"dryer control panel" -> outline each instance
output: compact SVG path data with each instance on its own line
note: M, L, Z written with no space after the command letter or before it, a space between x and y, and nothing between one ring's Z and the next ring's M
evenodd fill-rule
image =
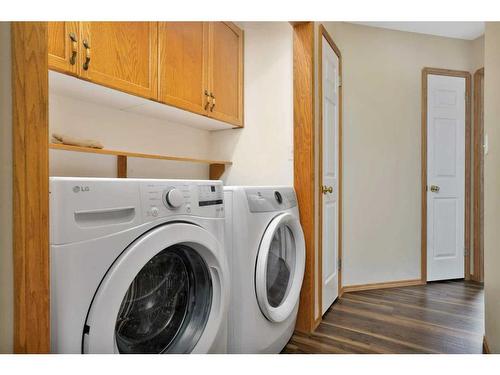
M297 206L297 200L293 187L256 187L254 188L246 188L245 192L247 197L250 212L266 212L279 211Z
M148 220L180 214L204 217L210 217L219 218L224 217L223 192L222 183L218 181L197 181L151 180L141 184L141 200L144 219Z

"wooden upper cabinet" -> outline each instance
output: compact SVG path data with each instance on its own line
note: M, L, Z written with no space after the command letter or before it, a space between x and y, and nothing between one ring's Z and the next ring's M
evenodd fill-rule
M210 116L219 120L239 126L243 126L243 31L230 22L211 22L209 30L209 90L213 97L213 102L210 108Z
M74 75L78 74L79 60L78 62L79 34L79 22L48 22L48 64L49 68L57 71Z
M243 31L231 22L48 22L49 68L67 74L71 74L95 83L135 95L154 100L228 123L234 126L243 126Z
M184 109L201 114L208 114L208 97L204 94L208 89L207 67L208 47L208 23L204 22L159 22L159 72L158 76L159 94L159 101Z
M158 49L158 22L81 22L81 32L80 75L84 78L96 83L126 92L148 98L157 99Z

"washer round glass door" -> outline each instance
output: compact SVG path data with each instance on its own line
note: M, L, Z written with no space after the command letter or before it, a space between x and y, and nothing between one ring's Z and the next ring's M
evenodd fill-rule
M97 291L89 311L83 338L83 353L190 353L197 347L201 352L208 350L214 340L223 320L220 307L225 305L221 282L225 278L224 265L218 259L221 253L220 244L209 232L195 225L181 223L165 224L148 232L132 243L118 258L108 271Z
M268 226L261 241L257 258L255 281L256 294L260 309L270 321L279 322L283 321L289 317L298 302L302 283L305 264L305 244L302 230L298 219L289 213L283 213L272 220Z
M206 324L210 310L212 290L210 274L205 263L195 250L185 245L173 245L159 253L146 263L130 285L121 304L115 327L116 343L119 352L128 354L135 353L167 353L171 350L178 352L190 352L196 344Z

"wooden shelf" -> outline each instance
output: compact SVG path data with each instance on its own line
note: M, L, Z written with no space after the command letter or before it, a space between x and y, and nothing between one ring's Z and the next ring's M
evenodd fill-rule
M156 154L150 154L104 149L100 149L84 147L53 143L49 143L49 149L98 154L117 156L117 177L123 178L127 177L127 157L154 159L183 162L208 164L210 168L209 169L210 179L219 179L224 172L226 166L232 165L232 162L228 161L215 160L180 157Z

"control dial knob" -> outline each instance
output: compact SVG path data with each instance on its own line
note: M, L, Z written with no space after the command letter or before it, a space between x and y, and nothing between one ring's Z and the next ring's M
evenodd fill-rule
M171 188L173 189L167 190L164 194L164 201L167 208L174 209L178 208L183 204L184 200L184 199L183 195L181 191L175 188Z

